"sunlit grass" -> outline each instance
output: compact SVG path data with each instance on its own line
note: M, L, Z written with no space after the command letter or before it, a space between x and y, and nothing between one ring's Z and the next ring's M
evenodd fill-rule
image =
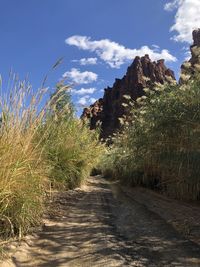
M71 107L70 98L68 94L69 87L61 84L50 98L46 88L40 89L35 93L27 81L20 82L14 78L8 90L0 96L0 163L0 234L1 238L7 238L15 236L21 237L30 230L30 228L40 223L44 207L44 201L50 186L64 189L73 188L80 185L90 172L97 161L102 149L98 141L98 135L95 131L90 131L87 126L83 125L81 121L74 117ZM56 110L63 101L62 96L66 98L67 102L60 110Z
M43 209L42 205L44 194L44 186L47 180L45 172L46 164L42 156L42 149L36 140L37 130L44 118L44 110L38 111L38 107L45 90L40 90L34 95L30 85L26 81L20 82L14 79L12 86L5 95L1 95L0 104L1 115L0 136L0 160L1 164L0 171L0 213L1 235L7 237L17 235L22 236L22 234L28 231L31 226L37 224L40 220L41 214Z

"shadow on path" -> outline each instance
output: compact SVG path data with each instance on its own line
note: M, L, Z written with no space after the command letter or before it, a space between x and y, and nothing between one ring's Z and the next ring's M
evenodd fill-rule
M116 186L109 186L110 183L99 177L93 177L88 179L88 184L81 190L70 191L65 193L58 197L53 205L59 206L58 213L46 221L43 231L26 246L22 246L20 250L14 255L12 259L14 266L23 267L51 267L63 266L67 267L80 266L89 267L101 266L105 267L116 266L183 266L185 267L200 266L200 247L190 241L184 239L168 224L157 215L149 211L142 205L130 199L118 190Z

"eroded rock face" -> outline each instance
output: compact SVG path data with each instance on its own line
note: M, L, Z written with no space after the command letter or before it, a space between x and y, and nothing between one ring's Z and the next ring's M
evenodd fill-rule
M195 29L197 30L194 30L192 34L194 43L192 44L195 46L200 46L200 29Z
M84 120L89 120L90 128L91 130L96 128L101 121L102 121L103 117L103 99L101 98L98 100L93 104L88 107L84 108L83 113L81 117Z
M190 60L183 63L181 67L181 74L179 82L182 84L183 83L189 79L196 73L200 73L200 29L195 29L192 34L193 38L193 45L190 46L191 56Z
M97 124L100 123L102 132L101 135L102 138L106 138L120 128L120 123L119 119L128 113L127 108L121 104L125 102L124 95L129 95L132 100L135 100L139 97L145 95L143 89L147 87L149 88L154 87L155 83L159 83L170 82L170 79L175 80L174 72L166 67L163 60L159 60L156 62L152 62L148 55L146 55L142 57L136 57L133 62L128 68L125 76L121 79L116 79L112 87L104 88L104 96L89 107L84 109L82 116L81 115L82 119L89 119L90 127L92 129L96 128Z
M193 44L190 48L192 57L191 58L189 61L191 64L193 68L195 68L195 64L200 64L200 29L198 29L193 31Z

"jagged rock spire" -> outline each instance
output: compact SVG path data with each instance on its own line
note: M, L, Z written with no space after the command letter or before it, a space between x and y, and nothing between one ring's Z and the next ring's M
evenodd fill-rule
M190 60L183 63L181 67L181 74L179 82L181 84L185 82L189 79L196 73L200 73L200 29L195 29L192 34L193 38L193 44L190 46L191 56Z
M200 28L195 30L194 30L192 34L193 38L193 45L196 46L200 46Z
M163 60L159 60L156 62L151 60L148 55L146 55L142 57L136 57L133 62L128 68L125 76L121 79L116 79L112 87L109 87L104 90L104 96L89 107L84 109L82 116L81 115L82 119L89 119L90 127L92 129L96 128L100 121L102 132L101 137L105 138L114 133L120 126L119 118L123 117L127 113L126 108L121 104L125 101L123 95L129 95L132 100L137 100L136 99L144 94L143 88L148 87L153 87L157 82L162 84L169 81L171 79L175 80L174 72L166 67Z

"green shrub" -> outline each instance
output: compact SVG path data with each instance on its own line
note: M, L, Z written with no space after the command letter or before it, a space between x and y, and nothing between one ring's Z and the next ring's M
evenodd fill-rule
M72 188L79 186L90 173L91 171L96 165L103 150L103 145L99 144L98 131L91 131L88 126L74 116L74 109L70 100L70 96L68 92L69 87L68 87L63 84L59 84L56 91L51 97L50 108L47 113L45 123L42 128L42 136L45 132L47 133L44 140L44 153L49 165L49 177L54 186Z
M113 170L113 175L119 177L122 181L136 185L142 185L159 189L166 192L171 196L178 198L191 199L196 199L200 198L200 123L200 81L198 76L183 85L159 85L153 90L146 90L147 95L139 99L133 105L130 125L120 134L115 138L113 146L107 155L105 162L109 165L104 164L104 169L108 168Z
M98 138L98 134L89 130L82 122L76 119L69 119L68 121L62 120L57 123L51 124L51 119L49 122L52 126L45 125L45 127L49 127L50 130L46 140L45 141L45 153L47 160L49 164L49 176L55 187L56 186L64 186L71 189L75 187L80 186L84 180L90 173L93 167L98 163L98 159L102 151L101 145L99 143Z

